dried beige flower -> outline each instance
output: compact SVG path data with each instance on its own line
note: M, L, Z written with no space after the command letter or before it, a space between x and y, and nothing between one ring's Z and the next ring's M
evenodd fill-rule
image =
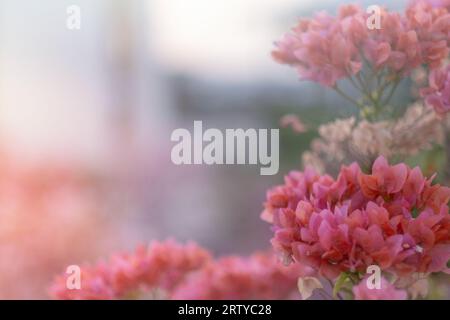
M450 132L450 119L442 119L429 108L424 107L422 103L418 103L409 107L403 116L398 119L375 122L364 120L357 122L355 118L341 119L320 126L318 130L320 137L312 142L311 151L303 154L303 163L316 169L320 172L336 173L339 169L341 164L347 164L356 160L362 165L370 166L374 159L380 155L388 158L395 156L406 157L415 155L421 151L432 148L436 144L442 145L446 143L446 130Z

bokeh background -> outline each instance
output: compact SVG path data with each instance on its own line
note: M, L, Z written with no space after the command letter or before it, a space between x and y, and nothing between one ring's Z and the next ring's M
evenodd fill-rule
M270 56L274 41L300 17L318 10L334 11L341 1L271 0L57 0L0 0L0 299L47 298L47 288L55 274L63 272L67 265L94 261L113 252L133 249L137 244L172 237L182 241L194 240L218 254L246 253L269 247L270 229L258 218L267 188L282 181L282 176L290 169L300 167L300 157L316 134L313 130L298 136L289 130L282 130L280 140L280 173L274 177L259 176L259 166L174 166L170 159L171 144L170 135L175 128L192 128L194 120L202 120L210 128L278 128L282 115L295 113L311 126L350 112L344 101L316 85L298 81L294 72L273 62ZM81 6L81 30L71 31L66 28L66 8L73 4ZM381 1L376 4L386 4L393 9L404 6L406 1ZM365 7L374 1L359 1Z

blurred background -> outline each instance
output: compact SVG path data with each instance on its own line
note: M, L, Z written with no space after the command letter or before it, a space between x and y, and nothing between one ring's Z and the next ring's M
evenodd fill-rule
M284 174L291 169L300 168L300 157L316 134L313 130L298 136L289 130L280 130L280 173L275 176L259 176L259 166L174 166L170 159L172 131L177 128L192 128L194 120L201 120L208 128L278 128L280 117L295 113L312 126L352 111L338 97L314 84L298 82L294 71L273 62L270 55L274 43L298 18L319 10L335 11L340 1L270 0L70 0L0 0L0 298L46 298L48 285L55 274L63 272L67 265L94 261L116 251L133 249L137 244L170 237L182 240L194 240L218 254L246 253L269 247L270 229L259 217L266 191L270 186L280 183ZM81 9L81 30L68 30L66 8L77 4ZM405 5L403 1L376 1L393 9ZM365 7L374 1L359 1Z

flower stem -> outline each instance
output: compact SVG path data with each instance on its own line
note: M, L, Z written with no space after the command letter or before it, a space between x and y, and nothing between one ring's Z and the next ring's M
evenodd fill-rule
M354 104L359 108L360 108L364 107L357 101L348 95L343 91L336 85L333 88L334 90L344 98Z
M392 86L388 96L387 95L387 99L384 101L384 105L387 105L391 99L397 88L400 82L400 79L396 78L398 79L394 80L394 85Z
M358 73L356 76L356 78L360 84L362 89L362 92L374 106L375 108L378 102L372 95L371 90L367 84L364 81Z

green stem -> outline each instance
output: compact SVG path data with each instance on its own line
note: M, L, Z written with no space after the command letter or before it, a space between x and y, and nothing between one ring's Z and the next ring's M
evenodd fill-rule
M355 81L352 76L350 77L349 78L349 79L352 85L359 91L363 91L363 90Z
M345 300L344 299L340 293L338 292L336 293L337 297L341 300ZM334 285L332 281L328 279L327 280L330 285L331 289L333 289Z
M372 95L370 91L371 91L370 87L364 81L358 73L356 76L356 78L360 84L362 88L363 93L368 99L370 101L374 104L376 102Z
M399 78L394 81L394 85L392 86L390 91L385 101L384 100L384 105L387 105L391 99L397 88L400 82Z
M357 101L348 95L343 91L336 85L333 88L334 90L344 98L354 104L359 108L360 108L364 107Z

